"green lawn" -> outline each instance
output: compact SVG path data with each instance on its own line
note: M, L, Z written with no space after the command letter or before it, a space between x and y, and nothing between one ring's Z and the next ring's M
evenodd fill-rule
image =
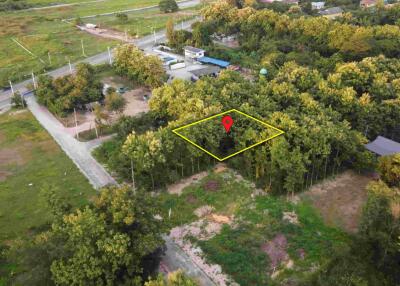
M15 115L0 115L0 239L0 243L10 243L14 239L24 236L49 221L49 213L40 195L41 189L45 186L54 186L59 191L60 195L74 205L79 206L87 202L96 192L70 159L64 153L43 128L39 124L29 112L25 112Z
M270 195L258 196L254 199L250 198L254 189L247 181L237 181L231 172L225 172L221 174L212 173L200 182L186 188L181 195L162 194L160 198L163 211L163 217L168 217L168 211L171 207L172 213L170 223L170 227L191 222L199 219L192 213L195 209L206 204L214 207L217 214L228 215L234 215L236 222L235 227L224 226L221 232L207 241L198 241L195 237L191 239L200 246L204 252L208 261L221 265L223 271L228 274L241 285L284 285L284 279L289 278L296 281L304 279L314 267L324 263L335 249L345 246L350 238L343 231L325 225L321 218L310 204L301 201L297 204L289 203L286 199ZM278 235L284 235L288 241L286 251L294 263L294 267L283 271L275 280L271 279L270 261L268 255L260 248L268 242ZM283 219L283 212L292 212L296 213L299 221L298 225L290 223ZM206 191L204 185L210 181L218 181L220 188L216 191ZM304 259L299 255L299 251L304 252Z

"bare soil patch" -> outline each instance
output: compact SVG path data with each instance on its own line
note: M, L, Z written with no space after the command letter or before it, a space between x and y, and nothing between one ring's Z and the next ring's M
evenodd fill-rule
M304 194L305 198L310 200L314 207L318 209L326 224L338 226L349 232L354 233L357 231L363 205L366 201L367 197L366 187L373 177L357 174L352 171L347 171L333 179L326 180L321 183L314 186L308 192Z
M206 182L203 186L204 189L209 192L214 192L218 191L218 190L220 186L219 182L215 180L210 180Z
M149 111L149 107L148 103L144 98L145 94L149 98L152 92L148 89L142 87L127 92L123 94L124 99L125 97L126 103L127 103L124 111L123 114L127 116L135 116L141 113L144 113Z
M171 194L175 194L179 195L182 193L183 189L195 182L198 181L207 176L207 172L205 171L204 171L197 174L191 176L187 178L183 179L176 183L168 186L167 191Z
M14 148L2 148L0 151L0 182L5 180L5 179L13 174L7 167L10 165L15 165L19 166L23 165L24 161L23 157L22 156L18 150Z
M267 254L270 260L270 264L271 270L275 271L276 268L283 262L289 259L289 256L286 250L288 245L286 237L282 234L277 234L273 239L265 243L261 246L261 250Z
M75 121L75 116L73 112L69 114L65 117L58 117L58 119L63 125L63 126L68 128L75 127L77 122L77 126L90 122L94 122L94 116L91 112L87 111L83 111L79 110L81 111L76 111L76 124Z

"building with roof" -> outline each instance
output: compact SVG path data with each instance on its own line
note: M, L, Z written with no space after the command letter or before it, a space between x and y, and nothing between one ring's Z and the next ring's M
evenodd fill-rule
M197 61L202 63L205 64L210 64L223 68L227 68L230 64L230 62L225 61L217 59L204 56L199 58L198 57Z
M215 66L210 66L208 67L207 67L190 71L192 74L191 80L194 81L196 81L202 77L207 76L212 76L216 77L219 73L221 69L219 67Z
M376 0L361 0L360 3L360 7L365 8L374 7L376 4Z
M324 8L325 4L325 2L311 2L312 10L319 10Z
M199 58L204 57L205 51L205 50L197 48L190 46L185 46L184 49L184 53L186 58L195 59Z
M365 145L366 149L380 156L392 155L395 154L400 153L400 143L394 141L384 137L380 136L378 136L375 140Z
M343 12L343 9L339 7L331 7L333 8L328 8L319 12L320 15L327 18L332 19L342 16Z

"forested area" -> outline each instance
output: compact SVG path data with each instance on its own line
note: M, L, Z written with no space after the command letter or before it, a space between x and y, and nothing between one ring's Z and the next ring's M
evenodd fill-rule
M19 249L13 249L13 254L25 270L21 279L38 284L45 282L61 285L196 285L179 271L165 280L161 277L145 283L157 268L163 246L161 234L167 232L167 222L160 218L161 211L156 197L167 185L215 165L216 160L174 135L173 129L230 109L237 109L283 130L285 134L230 159L226 163L252 182L265 194L290 198L308 189L317 182L350 169L360 172L378 169L381 179L368 185L368 198L362 214L358 233L349 235L349 245L336 251L328 262L314 267L299 280L288 280L289 285L355 285L390 286L399 284L400 248L400 155L376 158L363 145L380 135L400 141L400 29L397 17L398 9L381 11L369 17L370 11L359 12L333 21L322 17L305 17L289 11L285 14L269 10L257 10L243 1L220 1L203 9L204 22L194 23L192 32L168 28L167 35L171 46L179 51L187 44L205 48L211 54L252 69L251 80L237 71L223 70L217 78L205 77L193 83L177 79L168 84L159 58L147 57L133 45L121 45L116 49L113 67L117 73L153 89L150 101L150 112L137 117L121 117L114 127L117 135L94 150L94 154L120 181L132 184L106 188L88 205L76 210L65 204L52 187L43 190L43 195L53 215L53 223L44 227L45 231ZM49 77L40 77L36 94L39 102L55 113L62 114L90 102L104 100L93 66L78 65L76 74L53 80ZM213 43L214 34L237 35L240 48L228 49ZM260 134L248 126L238 126L237 132L243 135L234 143L243 146L260 138ZM191 136L218 144L219 136L211 132L206 134L193 132ZM124 103L112 101L113 110L119 110ZM31 257L40 258L40 263L33 262ZM258 73L262 67L267 74ZM303 234L316 236L318 232Z
M140 118L123 118L117 126L119 135L96 150L96 156L123 179L134 182L136 187L155 190L186 176L207 168L215 163L212 158L186 143L170 131L175 128L232 108L236 108L285 131L285 135L230 159L227 163L271 193L288 196L307 189L316 182L349 168L360 171L373 170L376 166L376 159L365 149L364 144L380 135L400 141L400 68L399 53L400 29L393 17L398 10L386 10L368 22L362 20L364 12L333 21L320 17L296 17L267 10L255 10L249 7L239 8L227 2L221 1L202 10L205 21L193 25L193 32L169 30L170 45L179 50L187 44L205 48L210 54L253 69L253 80L249 81L238 72L224 71L216 78L204 78L194 83L177 80L154 89L150 104L151 112ZM363 212L359 233L353 237L347 249L338 251L327 264L322 266L304 285L397 285L400 279L397 273L399 262L399 223L398 204L399 160L397 156L381 158L379 165L382 180L368 186L368 200ZM240 47L236 49L222 48L212 42L212 34L238 35ZM251 130L242 130L250 140L258 136ZM264 67L268 72L266 76L257 74ZM211 141L216 138L211 132L208 137Z

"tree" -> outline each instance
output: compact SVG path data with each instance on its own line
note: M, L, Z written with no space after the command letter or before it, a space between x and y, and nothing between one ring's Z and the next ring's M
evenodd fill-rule
M105 97L105 106L107 110L111 112L115 112L122 113L125 107L126 103L126 101L124 97L123 97L119 94L115 92L110 92L112 93L108 93Z
M134 194L128 186L112 187L103 189L95 200L93 204L63 216L53 223L49 238L53 247L61 252L55 257L51 265L51 271L54 282L58 285L139 285L143 277L147 277L155 269L148 269L147 261L160 258L157 254L163 243L161 236L163 229L161 222L154 218L158 211L151 198L144 193Z
M160 134L149 131L141 136L137 136L135 132L132 132L127 138L123 146L123 151L127 156L133 160L133 164L132 168L136 168L139 172L143 171L149 173L151 178L153 190L154 190L155 186L154 178L153 174L153 170L157 165L165 162L165 157L162 151L162 146L160 136Z
M138 83L154 88L162 85L166 77L165 71L162 65L160 58L156 56L146 56L141 50L134 46L130 44L126 44L120 46L116 48L115 52L114 61L114 66L117 72L126 76Z
M26 103L25 99L23 99L21 95L18 91L14 93L11 98L11 103L13 107L18 108L22 108L27 106Z
M116 17L119 21L124 23L128 21L128 15L125 13L118 13L117 12Z
M379 158L379 164L378 168L382 179L384 182L390 186L397 187L395 186L400 187L400 154L395 154L391 156L384 156Z
M168 13L175 12L179 10L179 8L175 0L161 0L159 3L159 7L160 11L165 12L163 13Z
M166 37L169 43L174 43L174 23L173 18L169 18L166 24Z

